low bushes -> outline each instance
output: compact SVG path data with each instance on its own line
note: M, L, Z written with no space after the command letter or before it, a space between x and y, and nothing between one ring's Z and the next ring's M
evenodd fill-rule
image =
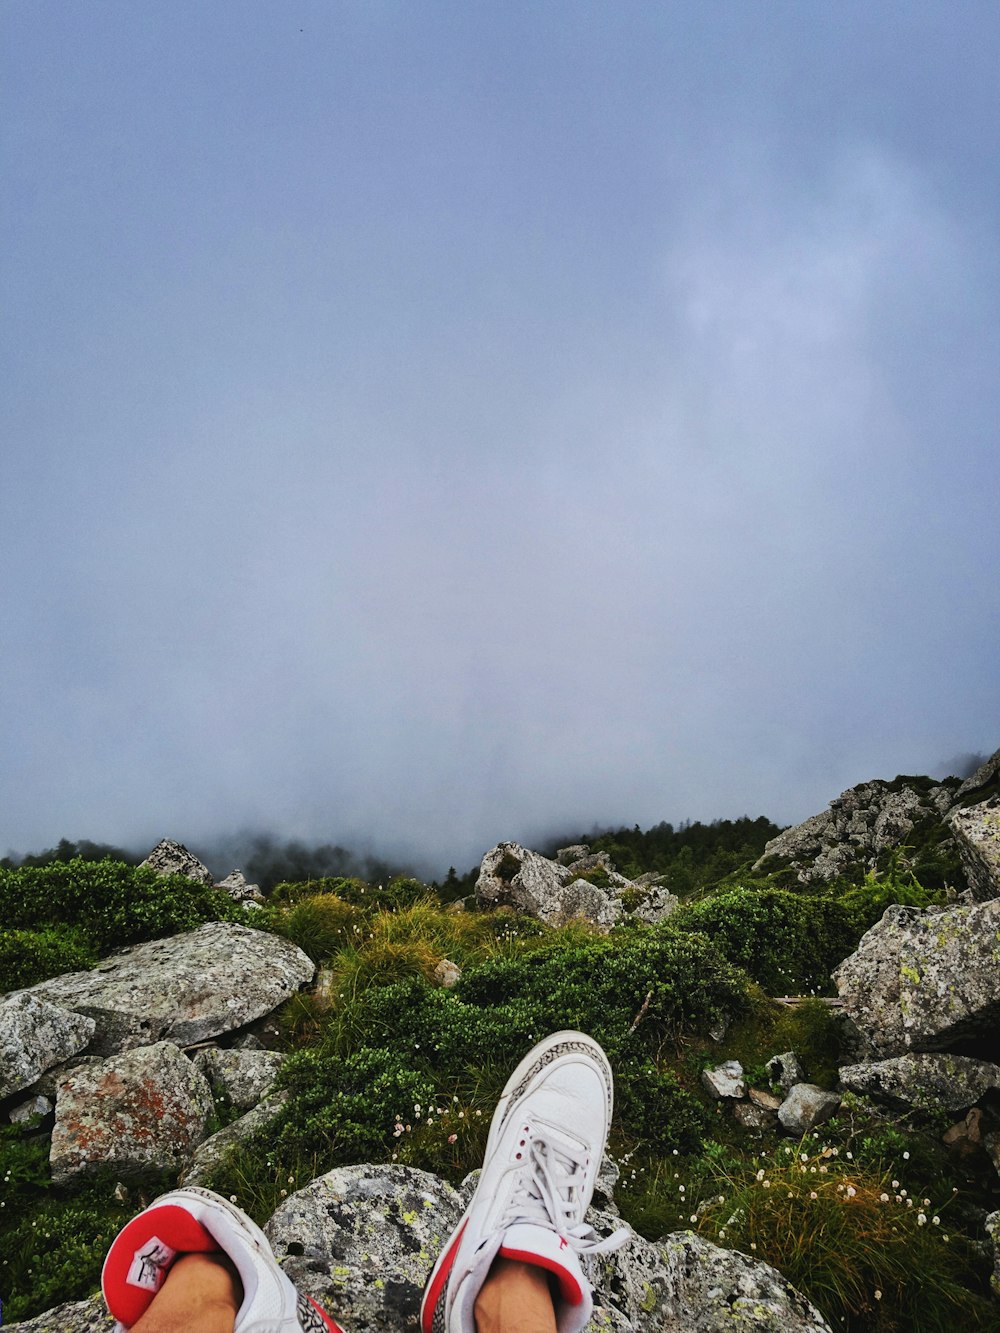
M100 955L116 947L189 930L211 920L247 921L246 913L223 891L202 885L179 875L160 876L154 870L109 860L95 862L76 857L68 862L0 869L0 920L5 928L0 933L0 992L34 983L60 973L90 967Z
M723 890L698 903L681 908L673 919L681 929L705 932L729 962L744 969L750 977L771 994L803 993L809 991L828 992L831 986L830 973L853 950L860 936L856 912L837 900L778 889L748 885Z

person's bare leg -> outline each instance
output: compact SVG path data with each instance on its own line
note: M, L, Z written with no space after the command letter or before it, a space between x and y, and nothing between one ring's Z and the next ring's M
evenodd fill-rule
M474 1310L477 1333L556 1333L555 1311L547 1272L540 1267L515 1260L496 1259L475 1301Z
M211 1254L195 1253L184 1255L172 1266L161 1288L145 1313L132 1327L132 1333L233 1333L236 1316L243 1299L243 1290L235 1268L225 1255L216 1252Z

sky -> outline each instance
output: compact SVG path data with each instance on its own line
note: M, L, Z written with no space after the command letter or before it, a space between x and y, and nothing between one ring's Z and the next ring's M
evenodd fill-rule
M5 0L0 16L0 853L37 851L66 836L147 849L163 835L197 844L251 830L404 856L433 872L470 865L498 840L539 841L554 831L761 815L796 823L863 779L948 770L949 757L1000 745L1000 11L992 1L708 0L696 5L554 0L181 0L136 6L131 0Z

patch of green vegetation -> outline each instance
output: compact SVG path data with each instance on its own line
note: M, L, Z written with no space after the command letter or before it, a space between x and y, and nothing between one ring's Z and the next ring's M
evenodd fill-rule
M114 1198L115 1178L106 1171L72 1187L57 1188L50 1183L48 1167L49 1138L15 1126L0 1127L0 1178L3 1184L3 1207L0 1211L0 1282L4 1297L4 1316L13 1321L25 1319L63 1302L86 1298L98 1289L103 1258L114 1236L137 1209L136 1204ZM150 1199L172 1185L163 1176L148 1175L139 1182L142 1196Z
M705 932L715 943L722 954L744 970L766 990L774 994L826 993L831 989L830 972L853 950L860 936L849 912L839 901L777 890L759 882L723 890L699 903L688 905L675 913L672 919L680 928Z
M177 875L161 876L151 869L106 859L98 861L76 858L0 870L0 991L30 985L57 974L92 967L99 956L117 947L188 930L215 919L250 923L251 917L224 892Z
M18 929L0 930L0 993L32 985L39 981L67 972L89 969L96 963L98 955L92 944L80 930L71 926L53 926L45 926L40 930Z

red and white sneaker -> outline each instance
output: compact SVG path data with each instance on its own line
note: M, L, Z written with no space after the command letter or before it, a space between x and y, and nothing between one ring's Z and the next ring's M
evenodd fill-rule
M612 1074L605 1054L594 1040L580 1032L559 1032L541 1042L521 1061L505 1088L493 1118L482 1173L470 1204L431 1272L421 1303L421 1333L475 1333L474 1303L497 1256L536 1265L553 1274L558 1292L555 1302L558 1333L582 1333L592 1314L592 1292L579 1257L618 1249L632 1233L624 1227L602 1241L584 1221L603 1154L613 1106Z
M266 1237L245 1213L214 1192L194 1186L166 1193L126 1225L113 1242L102 1269L102 1287L106 1303L119 1331L129 1330L148 1309L175 1260L185 1253L223 1251L235 1265L245 1296L236 1317L234 1333L343 1333L342 1329L310 1298L299 1293L278 1265Z

